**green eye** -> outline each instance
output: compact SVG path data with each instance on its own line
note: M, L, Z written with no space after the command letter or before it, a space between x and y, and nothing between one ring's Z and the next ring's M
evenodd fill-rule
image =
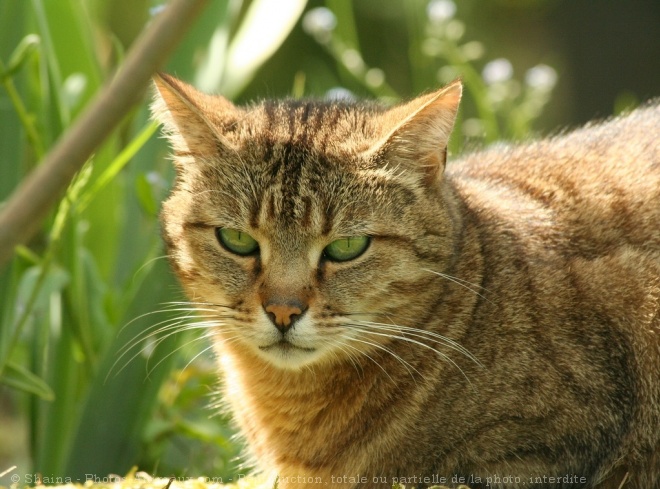
M366 236L351 236L353 237L340 238L330 243L324 250L324 255L328 260L339 262L348 261L356 258L362 254L367 248L370 242L370 238Z
M259 246L256 240L247 233L231 228L216 228L216 234L217 238L221 245L231 252L243 256L250 255L254 253L258 250Z

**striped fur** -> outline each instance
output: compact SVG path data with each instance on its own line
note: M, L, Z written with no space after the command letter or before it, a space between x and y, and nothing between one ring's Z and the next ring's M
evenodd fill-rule
M216 321L210 331L223 373L225 396L257 465L280 474L280 487L384 488L398 481L421 487L439 483L455 487L462 478L474 488L541 488L660 489L660 109L650 106L623 117L553 138L515 147L499 146L446 164L446 146L461 95L458 83L390 109L371 103L336 103L292 100L263 102L241 109L221 98L204 95L170 76L156 77L155 117L162 122L173 147L178 180L162 211L163 233L172 265L191 301ZM340 237L370 235L367 252L352 261L339 263L323 259L323 248ZM286 334L276 329L264 309L266 297L304 305L306 310ZM257 255L236 256L219 245L214 230L223 226L247 232L260 243Z

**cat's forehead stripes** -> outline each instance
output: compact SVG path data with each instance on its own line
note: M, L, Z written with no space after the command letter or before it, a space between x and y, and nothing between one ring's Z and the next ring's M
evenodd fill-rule
M311 102L299 103L279 103L270 101L263 104L263 108L266 118L265 132L272 138L273 142L280 141L287 145L309 146L314 144L314 137L327 122L323 111L318 105Z
M337 197L328 194L328 190L336 187L331 180L336 173L338 160L350 161L352 155L343 146L351 134L368 132L366 117L359 117L355 110L341 104L303 101L268 101L254 109L256 117L263 119L259 138L263 153L259 163L262 168L263 197L250 217L253 224L277 220L288 224L326 234L332 229L334 213L333 206L321 197Z
M305 151L290 144L284 144L267 151L270 160L265 160L267 178L262 180L261 198L250 217L251 223L255 228L267 223L281 222L285 227L293 226L313 232L326 234L332 228L333 208L327 200L327 195L322 191L323 181L327 182L331 176L323 171L323 163L313 160Z
M357 104L314 100L268 100L251 109L255 121L259 121L260 131L266 143L289 145L316 151L320 153L328 153L338 154L365 150L373 139L379 136L378 126L373 124L372 115L383 110L379 105L365 103Z

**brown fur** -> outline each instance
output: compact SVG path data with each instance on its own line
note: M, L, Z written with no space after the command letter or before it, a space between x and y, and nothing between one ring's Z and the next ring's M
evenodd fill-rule
M279 472L281 488L316 487L306 477L318 478L329 487L385 487L397 480L419 486L442 482L451 487L462 477L473 487L598 488L660 489L660 152L660 110L655 106L565 135L516 147L499 146L445 165L446 145L461 95L458 83L388 110L374 104L347 104L303 101L267 101L242 109L221 98L204 95L164 74L156 79L155 116L163 123L174 148L178 178L163 211L164 236L174 268L190 298L215 325L212 331L226 386L225 395L252 454L262 468ZM354 260L338 263L323 259L322 249L336 238L371 235L368 251ZM256 255L238 257L222 247L214 236L217 227L235 228L253 236L261 247ZM281 334L264 308L276 302L278 317L303 311L292 328Z

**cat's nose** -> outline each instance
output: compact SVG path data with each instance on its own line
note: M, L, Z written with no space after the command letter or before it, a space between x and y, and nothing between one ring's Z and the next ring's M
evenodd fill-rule
M271 321L279 331L283 333L287 332L302 315L303 315L307 308L305 305L297 301L286 302L272 301L263 305L265 311Z

